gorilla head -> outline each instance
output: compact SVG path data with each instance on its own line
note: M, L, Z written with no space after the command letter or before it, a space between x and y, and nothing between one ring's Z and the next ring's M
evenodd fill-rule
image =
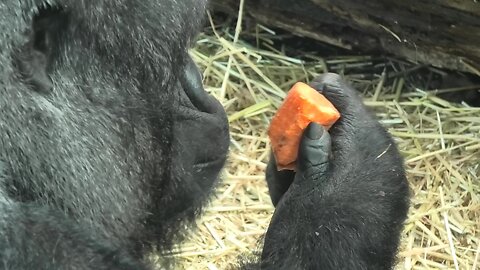
M204 92L200 76L187 51L200 28L207 0L118 1L96 0L6 0L0 5L2 37L0 41L0 94L2 98L0 102L0 160L4 161L2 190L11 202L33 203L60 210L77 222L122 245L142 245L152 242L168 245L177 231L178 223L193 218L207 197L224 163L228 146L228 128L225 114L219 103Z
M194 219L207 199L225 161L229 143L227 118L219 102L204 91L199 73L187 51L200 28L207 0L2 0L0 4L0 148L0 269L46 269L147 269L140 258L156 245L167 249L182 236L186 224ZM408 187L401 157L392 138L367 109L356 92L337 75L325 73L311 85L326 96L343 115L327 133L321 126L307 129L299 149L298 171L284 173L276 171L274 158L270 160L266 176L276 209L265 238L262 256L259 261L245 262L245 269L390 269L393 264L401 230L408 210Z

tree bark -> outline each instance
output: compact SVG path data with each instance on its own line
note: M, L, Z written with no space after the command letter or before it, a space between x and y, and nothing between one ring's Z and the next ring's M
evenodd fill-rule
M480 76L480 1L474 0L372 0L368 1L348 0L245 0L245 14L252 17L264 24L285 29L296 35L312 38L348 50L391 54L413 62L428 64L438 67L474 73ZM226 12L237 13L239 0L212 0L212 8Z

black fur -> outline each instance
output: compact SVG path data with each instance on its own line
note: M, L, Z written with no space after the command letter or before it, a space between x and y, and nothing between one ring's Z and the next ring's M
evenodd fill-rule
M150 269L143 256L157 246L165 250L183 238L184 227L197 217L211 192L225 161L229 143L227 119L219 103L203 91L200 77L186 51L201 28L207 0L115 0L3 0L0 4L1 19L0 58L0 233L0 269ZM332 129L333 155L328 176L321 185L307 185L300 189L291 189L289 180L278 190L272 188L272 196L278 204L264 246L264 266L270 269L332 269L367 269L366 265L379 269L392 263L400 228L406 212L407 189L399 156L391 139L348 88L329 91L325 91L342 112L344 118ZM373 159L388 147L386 153L377 159Z
M0 41L0 150L0 158L3 162L0 195L0 269L132 269L133 262L158 244L165 249L181 238L183 224L194 219L209 194L226 157L228 146L228 128L224 111L205 112L196 108L185 94L200 89L185 89L181 80L186 65L190 62L187 51L201 26L206 4L203 0L124 1L90 0L26 1L6 0L0 4L2 37ZM221 107L212 101L210 106Z

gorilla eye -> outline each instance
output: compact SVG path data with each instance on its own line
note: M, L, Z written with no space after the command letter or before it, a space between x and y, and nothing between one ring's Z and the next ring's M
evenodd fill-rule
M31 28L29 32L30 38L28 42L20 49L15 61L20 73L23 77L23 81L34 90L41 93L48 93L53 89L53 84L48 73L51 58L56 46L55 42L57 35L61 32L61 28L66 26L66 16L60 6L54 5L50 1L43 3L34 9Z
M36 8L35 14L33 18L33 45L34 49L46 54L52 46L49 34L54 33L56 29L61 24L60 16L63 10L60 6L53 4L50 2L45 2Z

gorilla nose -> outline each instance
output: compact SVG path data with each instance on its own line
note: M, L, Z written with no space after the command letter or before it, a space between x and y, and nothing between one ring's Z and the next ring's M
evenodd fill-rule
M204 89L201 76L198 68L190 56L186 62L184 69L180 71L181 73L180 78L182 86L186 94L191 101L194 106L199 110L203 112L210 113L216 113L223 109L218 101L213 97L208 94Z

